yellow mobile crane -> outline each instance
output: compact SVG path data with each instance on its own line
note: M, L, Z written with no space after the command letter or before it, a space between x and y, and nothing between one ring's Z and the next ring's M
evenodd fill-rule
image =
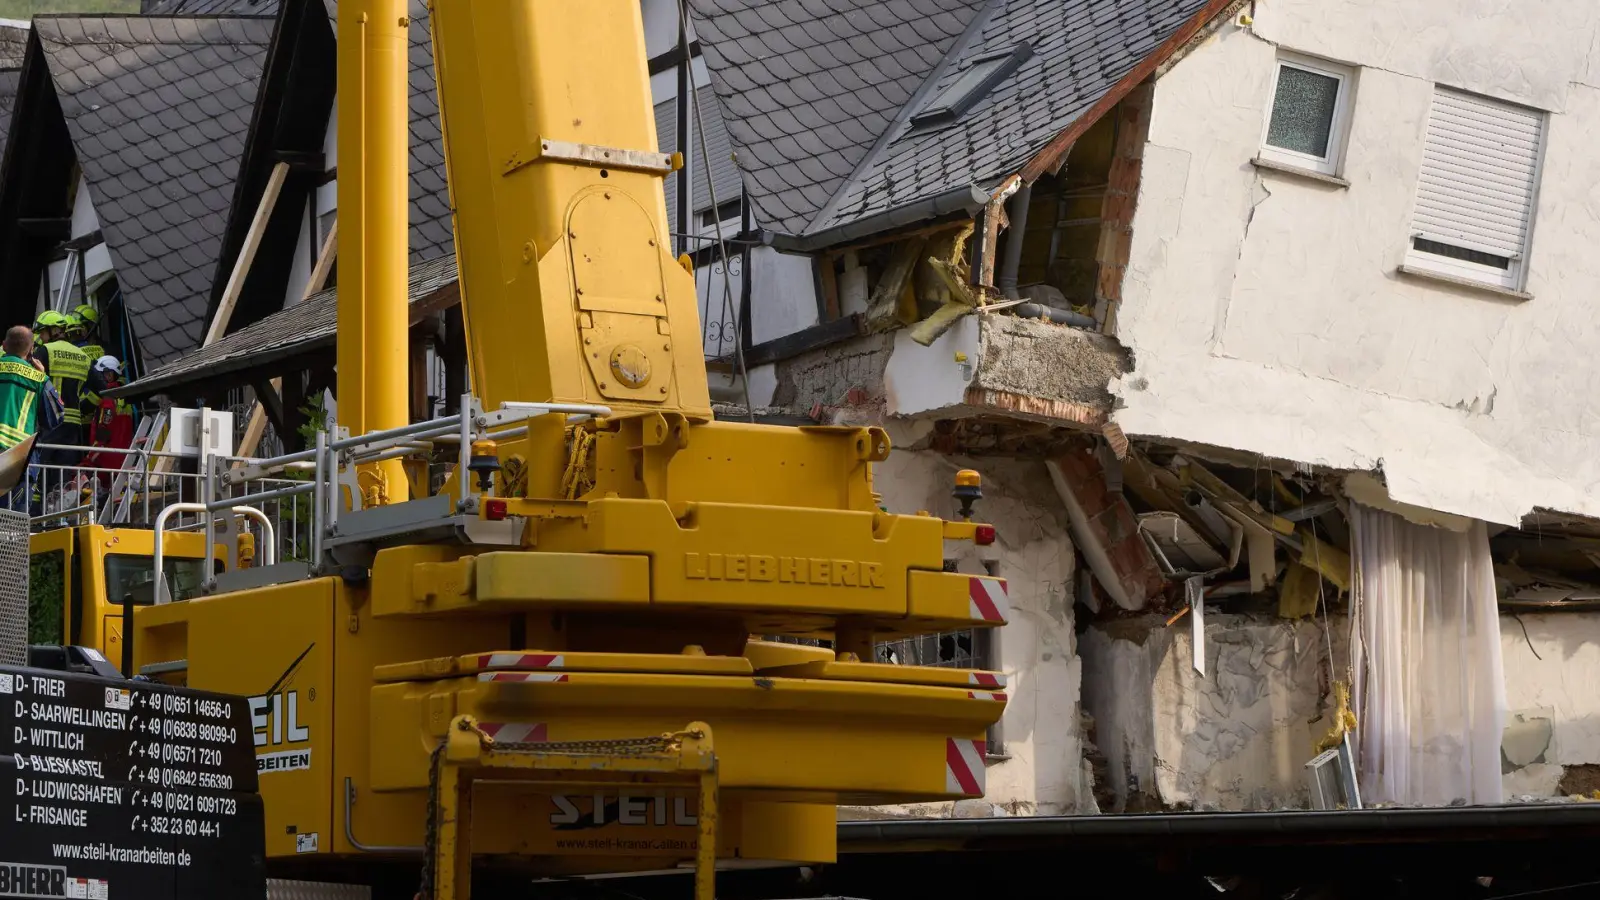
M251 697L270 858L301 873L334 872L348 862L425 853L424 893L440 900L468 897L474 859L550 874L696 867L696 896L710 900L716 859L810 862L835 858L836 805L932 801L982 796L985 734L1006 703L999 673L873 663L876 641L1005 624L1006 584L992 569L957 572L960 546L993 542L993 528L970 521L977 473L959 476L960 521L884 512L871 473L891 447L875 427L769 427L713 420L688 261L671 257L662 182L682 158L657 153L641 18L637 0L433 0L431 16L473 385L458 416L412 424L406 417L406 0L341 0L338 15L341 243L338 356L340 425L308 450L205 476L225 485L306 469L309 482L254 495L252 501L309 492L318 513L311 564L227 565L200 596L139 607L130 633L136 666L148 676ZM448 447L457 467L437 492L407 462ZM213 572L213 513L227 516L238 500L206 503L203 572ZM753 635L823 638L829 646L771 641Z

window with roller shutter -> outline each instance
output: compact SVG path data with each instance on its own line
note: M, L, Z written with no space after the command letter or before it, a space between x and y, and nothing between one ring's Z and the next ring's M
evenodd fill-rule
M1546 117L1542 112L1441 87L1436 89L1430 116L1406 263L1415 268L1513 290L1521 289L1525 273L1537 190Z

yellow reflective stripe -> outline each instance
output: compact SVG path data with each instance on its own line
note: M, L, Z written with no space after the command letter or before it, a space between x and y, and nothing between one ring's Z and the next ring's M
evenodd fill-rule
M24 396L21 406L21 410L15 428L25 433L27 432L30 421L30 416L37 393L30 392Z
M30 364L10 361L0 361L0 374L10 374L24 378L33 383L42 383L46 378L45 374Z
M87 356L73 344L61 340L45 345L49 358L49 367L53 377L62 377L80 381L86 379L89 371L90 364Z
M65 409L63 413L63 421L68 424L76 424L81 425L84 420L80 409Z

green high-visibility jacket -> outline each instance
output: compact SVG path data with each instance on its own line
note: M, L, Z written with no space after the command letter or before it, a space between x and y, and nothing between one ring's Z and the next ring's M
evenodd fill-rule
M24 441L36 431L38 410L47 377L27 360L7 354L0 357L0 449L8 449Z

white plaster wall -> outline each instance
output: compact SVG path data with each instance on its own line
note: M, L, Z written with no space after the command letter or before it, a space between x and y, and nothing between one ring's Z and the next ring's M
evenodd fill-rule
M1084 706L1095 722L1095 744L1106 760L1117 812L1125 810L1131 801L1204 810L1263 810L1307 807L1309 795L1303 767L1329 724L1324 718L1329 646L1341 669L1348 660L1342 620L1334 620L1325 634L1321 622L1214 613L1206 616L1206 675L1193 669L1192 628L1186 618L1170 628L1158 617L1090 626L1080 646L1084 663Z
M1600 613L1551 613L1501 617L1501 630L1509 725L1503 747L1504 786L1508 799L1557 797L1563 776L1573 766L1600 767Z
M750 325L753 343L761 343L793 333L819 323L819 312L812 257L802 255L783 253L769 247L752 249L750 256L752 287ZM732 237L732 232L724 229L724 239Z
M316 202L314 196L298 210L299 225L284 300L282 305L286 307L301 301L316 261L311 248L313 237L310 233L311 223L307 215L308 207Z
M966 392L976 373L978 362L982 357L980 343L982 331L979 316L969 315L958 320L926 349L912 340L910 329L902 329L895 332L893 352L886 366L884 386L887 412L892 416L911 417L952 409L965 403Z
M949 494L955 472L962 468L977 468L984 476L985 498L977 504L977 518L997 526L1001 574L1008 578L1012 617L999 634L1000 668L1007 674L1009 698L1001 727L1006 757L988 767L985 804L951 804L894 808L894 813L920 815L971 815L975 806L984 806L982 814L1049 815L1094 812L1081 747L1079 696L1082 672L1076 649L1073 613L1073 553L1064 516L1041 461L949 458L932 452L895 451L874 469L874 484L889 511L910 514L922 509L949 517L956 511Z
M87 181L80 176L71 215L70 233L73 238L81 237L98 230L100 226ZM105 243L101 243L87 252L84 259L84 275L91 283L96 276L113 268L112 261ZM67 263L63 260L49 264L47 271L52 295L58 291L65 276ZM69 311L80 303L77 292L80 286L76 284L77 274L73 273L74 291L66 306Z
M1118 333L1136 360L1135 372L1112 385L1123 407L1114 417L1128 434L1183 439L1344 469L1382 469L1395 499L1500 523L1515 523L1535 505L1600 516L1600 458L1590 451L1600 424L1600 367L1590 349L1600 336L1592 286L1600 281L1600 157L1593 153L1600 115L1600 5L1584 0L1513 4L1492 0L1261 0L1253 29L1227 25L1158 81ZM1405 248L1434 81L1551 111L1526 289L1535 297L1524 303L1395 274ZM1360 66L1342 189L1254 168L1278 46Z

